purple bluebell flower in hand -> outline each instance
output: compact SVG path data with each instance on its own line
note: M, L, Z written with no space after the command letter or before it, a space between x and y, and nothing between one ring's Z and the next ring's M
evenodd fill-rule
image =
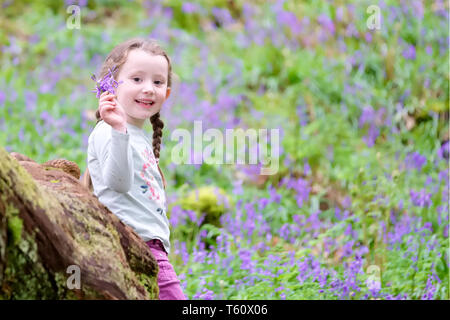
M108 74L103 77L102 79L98 80L97 80L95 75L92 75L91 79L96 82L96 88L91 92L96 92L96 97L99 99L102 93L107 91L113 94L115 94L115 88L117 88L119 84L123 82L124 81L117 82L114 78L114 74L117 70L117 67L114 67L112 70L110 69Z

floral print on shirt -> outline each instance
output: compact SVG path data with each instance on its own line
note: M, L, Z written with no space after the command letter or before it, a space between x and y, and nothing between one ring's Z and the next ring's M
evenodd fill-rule
M156 160L152 152L147 148L141 153L144 160L144 163L140 171L141 178L145 181L145 185L141 186L142 193L147 195L149 199L157 202L159 206L162 206L162 200L160 195L157 189L155 188L156 180L151 171L152 167L156 166Z

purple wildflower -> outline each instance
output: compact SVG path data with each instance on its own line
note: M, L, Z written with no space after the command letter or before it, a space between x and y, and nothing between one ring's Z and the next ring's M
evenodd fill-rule
M428 278L425 290L425 294L422 297L423 300L431 300L433 299L435 294L436 288L431 281L432 279L431 274Z
M383 125L383 120L386 109L384 108L379 108L381 109L375 111L372 106L365 106L363 110L360 117L359 122L359 127L362 128L364 124L369 123L369 124L373 124L379 126Z
M335 207L335 216L337 220L341 220L341 216L340 213L341 211L339 207Z
M405 59L407 59L414 60L416 57L416 50L414 46L415 45L408 45L406 49L402 53Z
M339 6L336 11L336 20L338 21L342 21L344 17L344 7L340 6Z
M25 100L26 108L27 111L31 111L35 110L37 101L37 94L34 92L30 91L26 90L28 91L25 91L24 96Z
M302 207L304 202L308 201L311 188L308 181L300 178L298 180L292 179L287 179L285 183L286 187L286 188L295 190L297 193L297 203L300 208Z
M296 109L298 118L300 120L300 124L302 127L306 125L308 122L308 115L305 107L303 104L299 104Z
M82 7L85 7L87 4L87 0L77 0L79 1L71 0L65 0L66 7L67 6L77 4Z
M446 141L441 147L438 151L438 157L441 159L448 159L449 157L450 152L450 148L449 141Z
M177 205L172 208L170 216L170 222L171 226L175 228L176 227L181 223L184 223L184 217L182 217L182 211L180 206Z
M23 128L21 128L18 135L20 141L24 141L24 135Z
M431 194L426 193L426 189L422 189L418 192L417 192L413 190L410 191L410 196L412 201L415 206L422 207L429 207L431 204Z
M206 300L213 300L214 298L214 292L210 290L206 289L208 288L203 287L203 289L199 292L194 295L193 299Z
M70 58L71 50L70 48L63 48L55 57L53 61L56 65L60 65Z
M228 9L223 8L213 7L211 11L212 11L212 13L216 19L221 25L226 26L235 22L231 15Z
M197 216L195 212L196 211L190 210L186 210L186 213L189 220L190 221L194 222L197 221Z
M113 94L115 94L115 90L122 81L118 82L114 79L114 74L117 70L117 66L112 69L113 70L110 69L108 74L104 76L101 80L97 80L95 75L92 76L91 79L96 82L96 88L91 92L96 92L96 97L99 98L102 93L107 91Z
M357 28L356 30L356 26L352 23L349 23L345 31L345 36L349 38L353 37L357 38L359 34Z
M378 136L379 136L380 130L373 124L371 124L369 128L369 131L367 135L363 137L363 139L366 143L368 147L373 147Z
M432 224L431 222L427 222L426 224L425 222L423 229L428 229L431 233L432 231L433 233Z
M379 292L381 289L381 284L379 280L377 279L367 279L366 282L366 284L369 290L372 295L373 296L377 296Z
M311 168L307 161L305 159L304 164L304 174L306 175L310 175L311 173Z
M415 153L410 153L406 156L405 161L406 168L411 169L416 169L419 171L421 171L422 167L426 164L427 160L427 158L419 153L417 152L413 152Z
M277 20L280 24L288 26L291 30L294 35L296 36L300 34L301 30L301 25L299 20L296 15L293 12L282 10L278 12L277 13Z
M318 16L317 20L329 33L333 35L335 32L335 27L333 22L327 15L323 14L322 14Z
M3 105L5 100L6 100L6 96L4 92L1 90L0 91L0 106Z
M280 228L279 233L280 237L284 238L282 239L288 240L290 232L291 231L289 229L290 225L286 223L287 224L285 224Z
M242 262L241 267L244 270L251 270L253 266L252 259L251 260L252 255L252 251L244 249L241 249L239 252L239 256Z
M187 250L186 246L186 242L182 242L181 245L181 249L180 249L183 262L184 266L185 265L189 262L190 256ZM192 273L192 271L190 268L190 273Z
M360 129L365 123L370 123L373 121L374 121L375 116L375 112L373 108L370 106L368 106L363 109L363 110L359 120L359 125Z
M198 227L200 227L206 216L206 213L202 213L200 217L197 221L196 223Z
M413 13L414 17L419 18L417 19L422 20L424 16L424 7L422 1L418 0L414 0L416 1L412 1L411 6L412 4L411 9Z
M270 202L273 202L280 203L281 197L282 196L278 194L275 188L271 185L269 185L268 190L269 188Z
M182 10L183 12L188 14L197 12L199 8L198 9L198 5L190 2L184 2L182 6Z
M260 211L264 209L270 202L269 199L265 198L260 198L258 201L258 207Z
M345 209L349 208L352 204L352 202L351 197L347 196L343 199L342 204L343 208Z
M39 91L41 93L47 93L52 91L54 87L54 84L46 82L45 82L40 86Z

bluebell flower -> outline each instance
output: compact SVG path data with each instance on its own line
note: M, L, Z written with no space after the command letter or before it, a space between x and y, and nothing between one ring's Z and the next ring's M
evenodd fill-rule
M108 74L105 75L102 79L98 80L97 80L95 75L91 75L91 79L96 82L96 88L91 92L96 92L96 97L99 99L102 93L107 91L113 94L115 94L115 90L122 81L118 82L114 79L114 73L118 71L117 66L112 69L109 70Z

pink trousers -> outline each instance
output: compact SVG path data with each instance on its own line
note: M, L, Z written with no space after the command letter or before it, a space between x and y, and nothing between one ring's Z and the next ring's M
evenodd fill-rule
M179 279L178 278L173 267L169 261L168 256L161 241L157 239L153 239L145 243L149 246L152 253L157 261L159 267L159 271L157 279L158 284L159 288L159 300L186 300L186 298L182 291Z

